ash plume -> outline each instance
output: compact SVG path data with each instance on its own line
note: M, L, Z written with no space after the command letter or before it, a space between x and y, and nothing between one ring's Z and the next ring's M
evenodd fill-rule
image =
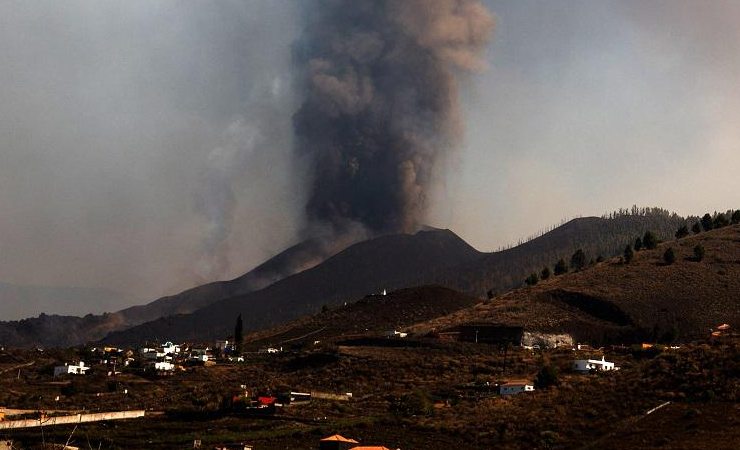
M298 73L298 91L305 95L293 119L296 152L309 163L312 178L306 208L308 227L331 228L334 233L343 233L360 225L370 234L409 232L418 229L429 205L427 199L432 179L432 170L442 155L454 150L460 141L462 128L456 77L461 73L479 70L484 66L480 56L490 37L494 19L479 0L313 0L304 11L305 27L294 49L294 60Z

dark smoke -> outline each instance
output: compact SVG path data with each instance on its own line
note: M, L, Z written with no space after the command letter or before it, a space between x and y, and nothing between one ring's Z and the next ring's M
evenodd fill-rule
M294 61L299 72L298 91L306 94L294 118L296 152L310 163L313 177L308 195L307 210L309 226L328 227L335 233L345 233L360 226L372 234L415 231L419 227L427 209L433 167L442 155L455 149L461 137L461 126L456 75L461 72L480 69L483 64L479 57L493 30L493 17L479 0L313 0L305 10L305 28L294 49Z

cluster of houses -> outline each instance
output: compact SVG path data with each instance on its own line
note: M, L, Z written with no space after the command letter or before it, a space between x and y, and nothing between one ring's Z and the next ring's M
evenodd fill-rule
M187 366L206 365L214 365L217 359L224 362L244 362L244 356L236 353L234 342L229 340L217 340L213 346L181 345L168 341L162 344L152 346L147 345L135 350L107 346L90 348L88 357L93 365L106 367L109 376L118 374L122 368L127 367L136 368L159 375L168 375ZM54 377L69 375L85 375L91 368L84 360L65 363L54 368ZM272 354L281 352L282 348L266 348L260 349L260 353Z

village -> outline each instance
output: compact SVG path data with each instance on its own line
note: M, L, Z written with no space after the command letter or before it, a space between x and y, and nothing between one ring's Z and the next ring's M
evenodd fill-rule
M679 345L644 344L598 348L576 343L562 335L533 335L520 329L488 324L472 324L426 337L395 329L359 340L326 341L313 339L287 347L247 345L238 349L232 337L202 344L149 343L136 347L95 346L65 350L39 349L25 352L5 350L2 354L2 394L0 398L0 438L28 445L43 429L48 436L69 434L69 424L103 427L116 420L116 429L127 430L136 423L175 422L190 430L179 439L177 448L272 448L265 438L278 422L277 434L315 443L301 448L379 449L400 447L397 439L368 434L368 424L389 414L405 421L426 421L483 404L516 411L523 404L509 399L528 397L529 404L552 396L553 389L577 389L588 391L599 385L617 383L612 374L628 372L659 355L680 354L686 350ZM217 435L204 436L185 425L216 420L233 424L228 442ZM713 340L734 337L728 325L723 324L713 331ZM641 407L648 410L665 402L653 402ZM151 448L172 448L170 442L159 447L154 443ZM192 436L189 446L181 440Z

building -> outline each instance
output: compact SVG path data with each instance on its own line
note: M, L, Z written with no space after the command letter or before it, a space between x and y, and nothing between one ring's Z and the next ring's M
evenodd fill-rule
M530 382L526 380L513 380L502 384L499 387L499 394L503 396L515 395L526 392L530 392L535 390L534 385Z
M85 365L84 361L80 361L78 365L65 363L63 366L56 366L54 369L54 377L70 374L77 375L84 375L91 368Z
M319 450L347 450L356 446L359 442L353 439L346 438L338 434L337 434L321 439L319 445Z
M159 362L155 362L153 366L155 371L160 372L172 372L175 370L175 366L173 363L165 361L157 361Z
M618 370L618 367L615 366L615 363L611 362L605 361L603 355L601 360L590 359L582 360L574 360L572 366L573 370L577 372L585 373L593 371L607 371Z
M408 335L408 333L395 330L387 330L385 334L387 338L406 338Z

